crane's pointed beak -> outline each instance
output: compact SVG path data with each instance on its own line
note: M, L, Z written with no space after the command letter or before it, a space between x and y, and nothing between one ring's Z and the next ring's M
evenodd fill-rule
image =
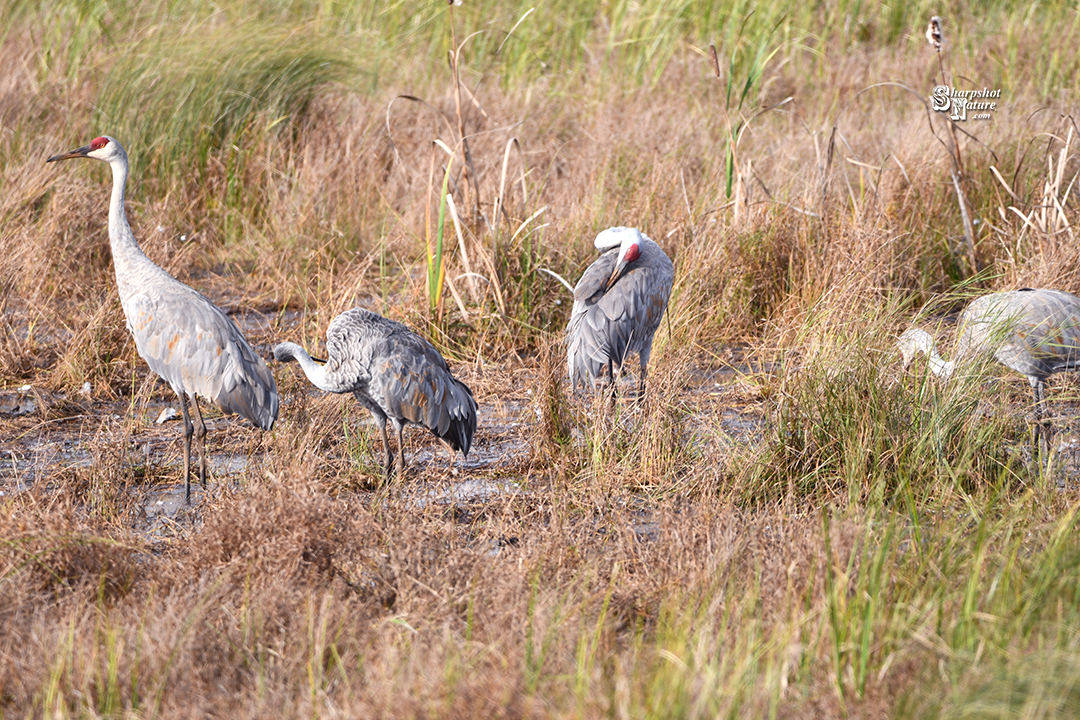
M604 286L604 291L607 292L617 281L629 263L637 260L640 255L640 251L638 245L634 244L628 248L626 252L622 253L616 265Z
M620 261L616 266L607 280L604 285L604 292L608 292L618 279L626 265L626 261Z
M49 157L46 161L47 163L62 160L74 158L87 158L91 149L90 144L77 149Z

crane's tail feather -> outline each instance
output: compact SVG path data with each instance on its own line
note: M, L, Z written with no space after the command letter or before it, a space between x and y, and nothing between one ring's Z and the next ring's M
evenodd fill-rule
M477 426L477 412L478 406L469 388L463 383L451 377L448 400L444 405L440 420L435 427L430 428L433 434L447 442L456 450L461 452L467 458Z
M572 317L568 326L567 361L567 372L573 389L581 386L594 387L596 380L602 377L608 362L608 353L599 341L597 333L590 332L585 313L581 313Z
M216 398L210 398L223 412L239 414L263 430L271 430L277 418L279 407L279 397L274 379L266 365L252 353L253 362L249 358L243 363L235 383L231 388L222 387Z

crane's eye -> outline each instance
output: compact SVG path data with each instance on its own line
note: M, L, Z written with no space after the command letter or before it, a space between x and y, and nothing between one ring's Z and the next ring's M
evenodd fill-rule
M90 147L91 151L95 151L100 149L107 145L109 141L107 137L101 136L96 138L91 142Z

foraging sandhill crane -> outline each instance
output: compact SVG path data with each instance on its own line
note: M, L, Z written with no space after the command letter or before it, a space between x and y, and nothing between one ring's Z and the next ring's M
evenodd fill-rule
M955 356L952 361L946 361L937 353L934 340L930 334L918 328L909 329L900 336L899 345L906 368L917 352L929 355L929 368L937 375L949 379L958 364L973 355L992 353L999 362L1026 376L1033 390L1035 416L1038 424L1043 420L1044 382L1050 374L1080 368L1080 297L1058 290L1024 288L1019 290L998 292L980 297L971 302L961 315Z
M567 329L567 367L572 386L592 384L603 375L606 367L611 389L615 393L615 365L621 368L628 355L635 352L639 355L639 400L644 397L646 372L655 332L667 307L673 285L674 269L671 261L659 246L636 228L613 227L598 233L593 245L603 253L585 271L574 289L574 303Z
M299 345L289 342L276 345L272 353L279 362L297 361L312 384L324 391L334 393L352 393L358 402L371 412L380 427L385 458L384 471L389 479L393 460L387 434L387 420L392 421L398 435L397 477L404 476L403 429L408 424L422 425L467 457L477 425L477 404L470 389L452 375L444 358L431 344L404 325L362 308L354 308L334 317L327 330L327 361L321 366Z
M277 416L279 403L275 382L265 363L249 345L235 323L206 297L180 282L150 260L139 247L126 218L124 195L129 168L126 150L112 137L100 136L86 146L48 158L47 162L76 158L98 159L111 165L113 184L108 220L109 236L119 295L128 328L133 335L137 351L153 371L163 378L178 396L184 422L183 437L185 500L190 505L190 458L192 434L197 440L200 482L206 487L207 467L204 441L206 430L197 398L201 395L225 412L239 414L263 430L271 429ZM193 425L186 400L190 398L194 415Z

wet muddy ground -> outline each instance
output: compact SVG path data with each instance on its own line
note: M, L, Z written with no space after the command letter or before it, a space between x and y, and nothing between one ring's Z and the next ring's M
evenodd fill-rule
M182 475L181 423L175 398L163 381L135 400L106 398L87 385L77 392L58 394L30 385L0 388L0 496L34 487L48 488L72 477L121 477L132 527L152 538L165 538L196 522L201 508L207 505L204 488L194 485L192 506L185 505ZM478 432L468 459L454 456L427 432L414 426L406 431L407 482L390 484L391 491L418 508L437 506L480 506L529 493L530 484L545 471L536 464L538 406L532 393L539 385L538 370L519 366L512 370L489 368L487 372L514 380L498 387L480 382ZM709 359L686 374L686 438L707 453L718 451L717 463L734 448L759 442L770 410L760 396L760 379L781 369L755 363L740 346L708 352ZM376 456L381 450L377 431L366 413L350 398L331 398L305 384L297 367L274 366L283 397L282 418L288 417L296 392L304 392L303 403L310 408L337 406L353 435L351 442L332 441L323 459L343 491L363 493L375 500L380 484ZM211 492L218 486L236 489L263 476L273 444L238 419L209 412L207 421ZM1080 476L1080 378L1057 376L1047 394L1054 403L1055 446L1059 455L1054 479L1061 488L1077 488ZM272 319L257 312L234 316L249 335L266 338L273 324L295 326L297 314ZM634 418L633 380L625 377L622 403L626 423ZM649 511L644 510L633 531L645 537L655 530ZM585 442L579 430L571 441ZM268 344L258 350L268 356Z
M91 387L79 393L57 394L29 385L0 390L0 494L19 492L31 487L48 487L70 477L117 474L125 478L124 490L136 530L158 538L177 532L194 520L206 499L202 487L193 483L191 507L185 504L182 477L182 426L175 397L162 381L137 401L98 398ZM533 388L538 387L537 372L517 367L512 388L477 394L480 405L477 434L469 458L451 457L449 450L421 428L406 429L407 481L395 490L417 507L482 505L525 494L538 472L532 460L538 441ZM746 373L758 369L747 366L703 370L685 390L693 396L690 425L700 425L706 433L722 433L726 443L747 443L760 436L764 413L752 387L745 382ZM348 397L331 397L302 384L305 405L310 410L337 404L346 425L354 430L349 443L339 437L323 459L348 490L373 496L380 485L376 455L381 455L381 441L368 413ZM260 442L260 433L234 417L225 417L207 410L207 441L212 491L221 484L235 489L265 473L268 442ZM295 367L275 366L283 399L281 418L288 418L298 384L287 373L301 374ZM624 378L626 391L620 401L623 422L631 422L639 411L632 396L633 378ZM641 531L647 534L651 523L644 517ZM579 430L571 441L585 442ZM703 433L693 430L688 436L700 439Z

